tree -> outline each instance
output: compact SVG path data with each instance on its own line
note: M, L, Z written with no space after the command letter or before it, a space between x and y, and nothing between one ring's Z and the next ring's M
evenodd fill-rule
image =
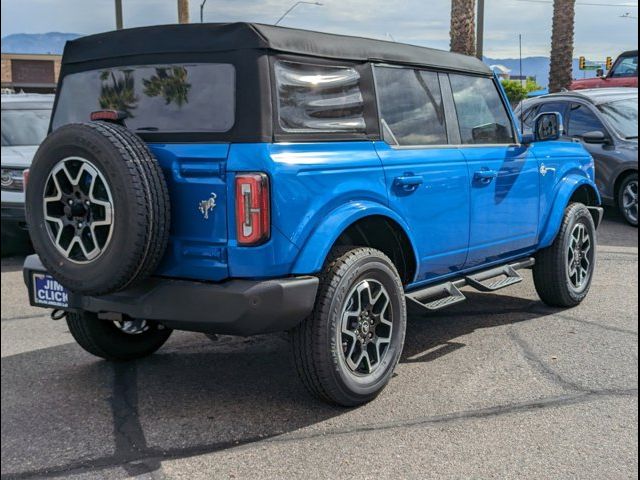
M551 44L551 58L549 84L549 92L556 92L569 88L572 80L572 69L574 34L575 8L575 0L554 0L553 20Z
M451 7L450 42L450 51L472 56L476 54L475 41L475 0L452 0Z
M179 66L174 67L167 67L155 68L155 74L149 78L142 80L144 88L144 94L149 97L163 96L166 105L174 103L179 107L188 102L188 93L192 85L187 82L187 72L186 68Z
M542 87L538 85L532 78L528 78L524 86L520 80L502 80L501 83L512 106L514 106L527 97L528 93L541 89Z

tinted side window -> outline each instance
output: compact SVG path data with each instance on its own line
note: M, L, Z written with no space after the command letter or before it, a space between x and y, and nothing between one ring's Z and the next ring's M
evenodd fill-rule
M476 77L451 74L450 78L462 141L463 144L504 144L514 142L514 134L510 119L493 79L485 77Z
M611 77L634 77L638 75L638 59L637 55L632 57L624 57L619 60L613 68L610 74Z
M521 114L521 118L523 129L523 133L532 133L533 129L533 124L535 119L537 115L538 109L539 108L537 105L525 110Z
M597 131L604 131L604 127L600 120L596 116L587 106L575 103L574 102L571 106L568 131L568 135L574 137L579 137L588 132Z
M384 136L387 143L402 145L441 145L447 143L445 117L441 91L437 73L403 68L375 67L375 74L380 113Z
M366 126L364 116L364 102L360 87L360 75L356 69L352 67L304 64L286 61L276 61L275 72L278 102L279 122L282 129L288 132L364 132Z

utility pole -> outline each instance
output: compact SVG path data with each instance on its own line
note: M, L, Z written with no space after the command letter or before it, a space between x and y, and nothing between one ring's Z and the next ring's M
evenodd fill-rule
M189 0L178 0L178 20L180 24L184 24L189 23Z
M484 26L484 18L485 4L485 0L478 0L477 11L477 28L476 51L476 56L479 60L483 61L483 48Z
M122 4L122 0L115 0L115 7L116 25L116 29L118 30L123 29L123 21Z

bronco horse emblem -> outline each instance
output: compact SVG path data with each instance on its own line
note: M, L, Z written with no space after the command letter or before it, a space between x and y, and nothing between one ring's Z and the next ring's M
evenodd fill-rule
M216 206L216 201L217 195L212 192L210 198L199 202L199 210L203 215L205 220L209 218L209 211L214 209Z

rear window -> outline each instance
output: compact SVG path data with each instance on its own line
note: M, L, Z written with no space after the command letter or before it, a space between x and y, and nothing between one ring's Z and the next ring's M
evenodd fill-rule
M360 87L360 75L356 69L351 67L304 64L286 61L276 61L275 66L275 74L277 89L279 124L285 132L364 132L366 127L364 116L364 102Z
M89 121L91 112L104 109L118 110L126 113L125 125L133 131L148 132L225 132L231 129L235 122L235 70L232 64L162 64L160 65L126 66L92 70L66 75L63 80L53 121L53 129L68 123Z

